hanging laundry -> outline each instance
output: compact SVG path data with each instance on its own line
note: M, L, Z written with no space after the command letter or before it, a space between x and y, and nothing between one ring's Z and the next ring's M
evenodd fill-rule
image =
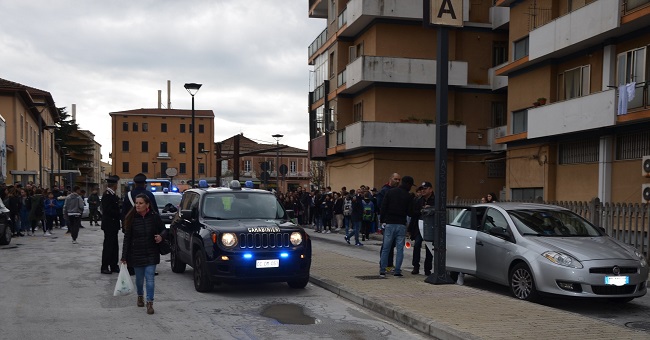
M618 115L622 115L627 114L628 93L627 89L627 85L620 85L618 89L619 94L618 103L618 109L617 113Z
M630 102L634 99L636 90L635 92L636 83L634 82L632 82L625 85L626 86L627 96L627 101Z

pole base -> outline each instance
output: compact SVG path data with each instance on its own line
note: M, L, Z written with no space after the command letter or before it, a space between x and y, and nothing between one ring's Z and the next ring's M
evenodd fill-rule
M445 271L439 275L435 272L428 276L424 281L424 282L436 285L449 284L455 284L455 280L454 280L449 276L448 272Z

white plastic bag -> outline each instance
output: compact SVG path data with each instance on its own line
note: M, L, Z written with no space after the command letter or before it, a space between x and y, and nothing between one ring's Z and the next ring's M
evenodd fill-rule
M114 296L124 296L132 294L134 291L134 285L131 278L127 268L127 265L121 262L119 266L120 270L114 291Z

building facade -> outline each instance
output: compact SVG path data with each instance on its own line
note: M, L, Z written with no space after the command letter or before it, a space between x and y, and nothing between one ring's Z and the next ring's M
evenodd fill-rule
M309 151L311 160L325 161L326 184L334 188L342 187L355 188L362 184L380 188L394 172L413 176L416 181L434 181L437 174L435 167L436 73L437 29L423 26L423 0L384 1L380 0L309 0L309 17L324 20L325 28L309 47L308 62L314 66L309 97L310 140ZM495 139L504 133L507 99L506 92L507 78L493 73L497 66L507 62L508 26L494 20L492 0L464 1L464 28L449 31L448 159L446 172L448 197L479 198L489 192L500 192L505 184L505 145L495 144Z
M212 110L195 110L195 159L192 159L192 123L192 110L166 109L155 108L153 109L142 109L114 112L110 113L112 124L112 168L111 173L119 176L123 185L131 181L136 174L143 173L149 178L168 178L167 169L174 168L177 174L172 179L175 185L181 190L189 188L192 177L192 166L194 162L195 176L197 183L200 179L215 180L214 135L214 114Z
M650 156L650 96L648 91L650 31L650 0L590 0L572 1L542 0L497 0L493 11L501 14L508 27L508 63L495 70L497 76L507 76L507 122L505 134L496 139L499 144L507 146L505 192L508 199L532 199L540 197L548 201L561 201L588 200L597 196L603 202L650 202L650 163L645 170L643 164L644 156ZM642 198L643 188L648 188L648 198Z
M309 190L311 177L308 151L280 144L260 144L239 134L215 144L220 168L220 185L227 186L231 180L236 179L242 183L251 180L256 188L279 190L283 193L296 190L297 187L301 187L305 190ZM263 168L263 162L267 168Z

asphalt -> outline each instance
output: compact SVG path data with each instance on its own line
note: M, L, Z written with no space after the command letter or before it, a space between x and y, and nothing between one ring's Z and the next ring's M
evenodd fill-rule
M379 278L378 271L379 253L374 260L352 256L333 247L318 247L313 247L311 282L357 304L388 317L437 339L551 339L555 338L572 339L648 339L647 333L605 322L577 314L465 286L454 284L435 285L424 282L426 276L409 274L413 267L405 260L402 269L404 277L396 277L389 274L385 279ZM306 228L313 240L335 242L343 242L343 234L322 234ZM371 235L372 241L380 241L381 235Z

